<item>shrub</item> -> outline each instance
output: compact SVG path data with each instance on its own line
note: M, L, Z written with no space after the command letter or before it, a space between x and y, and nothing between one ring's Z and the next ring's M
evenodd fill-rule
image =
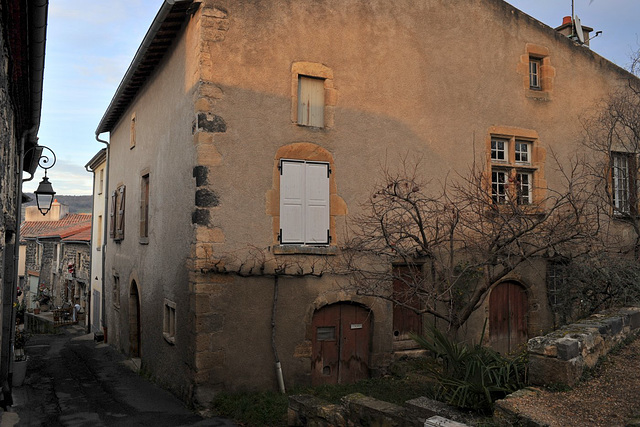
M526 385L527 361L525 351L513 357L504 356L489 348L479 344L471 346L455 341L431 325L426 336L413 335L412 338L423 348L431 352L441 363L428 370L436 381L435 398L449 404L466 409L471 409L483 412L490 411L494 402L519 389Z

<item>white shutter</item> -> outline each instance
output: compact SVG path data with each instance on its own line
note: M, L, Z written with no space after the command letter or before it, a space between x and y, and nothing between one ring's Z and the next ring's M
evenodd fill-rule
M324 127L324 80L322 79L299 76L298 93L298 123L302 125L320 127Z
M304 202L305 162L299 162L281 160L281 166L280 189L280 215L281 243L304 243Z
M305 243L314 244L328 244L329 218L329 165L325 163L306 163L306 206Z

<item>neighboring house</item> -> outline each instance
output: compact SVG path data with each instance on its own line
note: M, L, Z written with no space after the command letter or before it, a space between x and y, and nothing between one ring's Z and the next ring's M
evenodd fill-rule
M89 161L85 167L93 173L92 226L91 268L90 273L90 291L91 299L90 316L89 323L93 332L102 332L104 327L103 316L104 311L103 306L103 265L104 241L103 237L106 224L105 217L105 203L107 199L106 194L107 191L106 168L107 161L106 156L106 149L102 149Z
M592 105L631 77L626 71L500 0L412 1L407 2L322 0L307 2L271 0L164 1L95 133L109 133L109 232L105 239L104 293L109 342L132 357L140 357L145 370L188 400L204 405L220 390L276 388L280 366L286 386L352 381L382 372L399 349L393 336L423 327L421 321L386 302L345 292L346 278L324 269L347 239L347 222L354 217L380 174L380 165L405 156L422 157L426 178L436 182L478 164L491 173L497 204L505 183L515 174L523 185L520 204L540 199L546 182L559 183L560 177L555 168L545 168L546 154L551 148L561 160L578 150L582 126L578 118L586 105ZM519 271L494 289L495 294L518 296L507 305L491 304L488 297L462 330L470 340L479 338L485 317L508 319L506 325L517 325L522 339L552 328L553 321L547 298L544 263Z
M48 2L44 0L0 0L0 129L0 214L0 310L0 385L4 391L9 390L13 356L14 316L13 304L16 300L18 269L18 243L20 205L22 201L22 171L33 175L37 166L36 152L38 127L40 123ZM10 395L0 395L0 406L5 408L10 402Z
M28 308L33 308L36 301L42 301L43 292L49 299L48 308L62 307L66 303L70 305L80 304L84 310L88 310L90 297L89 290L90 268L91 214L68 214L68 209L55 201L51 212L62 212L63 216L55 215L44 221L26 220L21 227L21 243L25 248L25 262L27 278L24 292ZM30 219L29 210L38 208L28 207L26 217Z

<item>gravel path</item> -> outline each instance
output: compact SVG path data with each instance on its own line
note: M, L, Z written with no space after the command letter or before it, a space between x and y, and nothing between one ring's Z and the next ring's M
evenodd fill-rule
M640 339L636 339L630 344L614 354L609 354L604 362L599 365L588 380L579 384L570 391L562 392L552 392L540 389L522 396L508 399L510 404L529 419L541 425L556 426L613 426L640 425L640 424L629 424L634 417L640 417Z

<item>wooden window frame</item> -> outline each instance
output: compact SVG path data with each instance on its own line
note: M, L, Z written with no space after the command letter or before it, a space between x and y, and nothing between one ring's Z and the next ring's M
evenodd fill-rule
M635 154L626 152L611 151L610 156L610 167L611 193L611 203L614 215L622 217L625 216L638 216L637 201L637 162ZM624 160L624 165L619 164Z
M529 89L538 91L542 91L541 69L543 61L543 59L535 56L529 56Z

